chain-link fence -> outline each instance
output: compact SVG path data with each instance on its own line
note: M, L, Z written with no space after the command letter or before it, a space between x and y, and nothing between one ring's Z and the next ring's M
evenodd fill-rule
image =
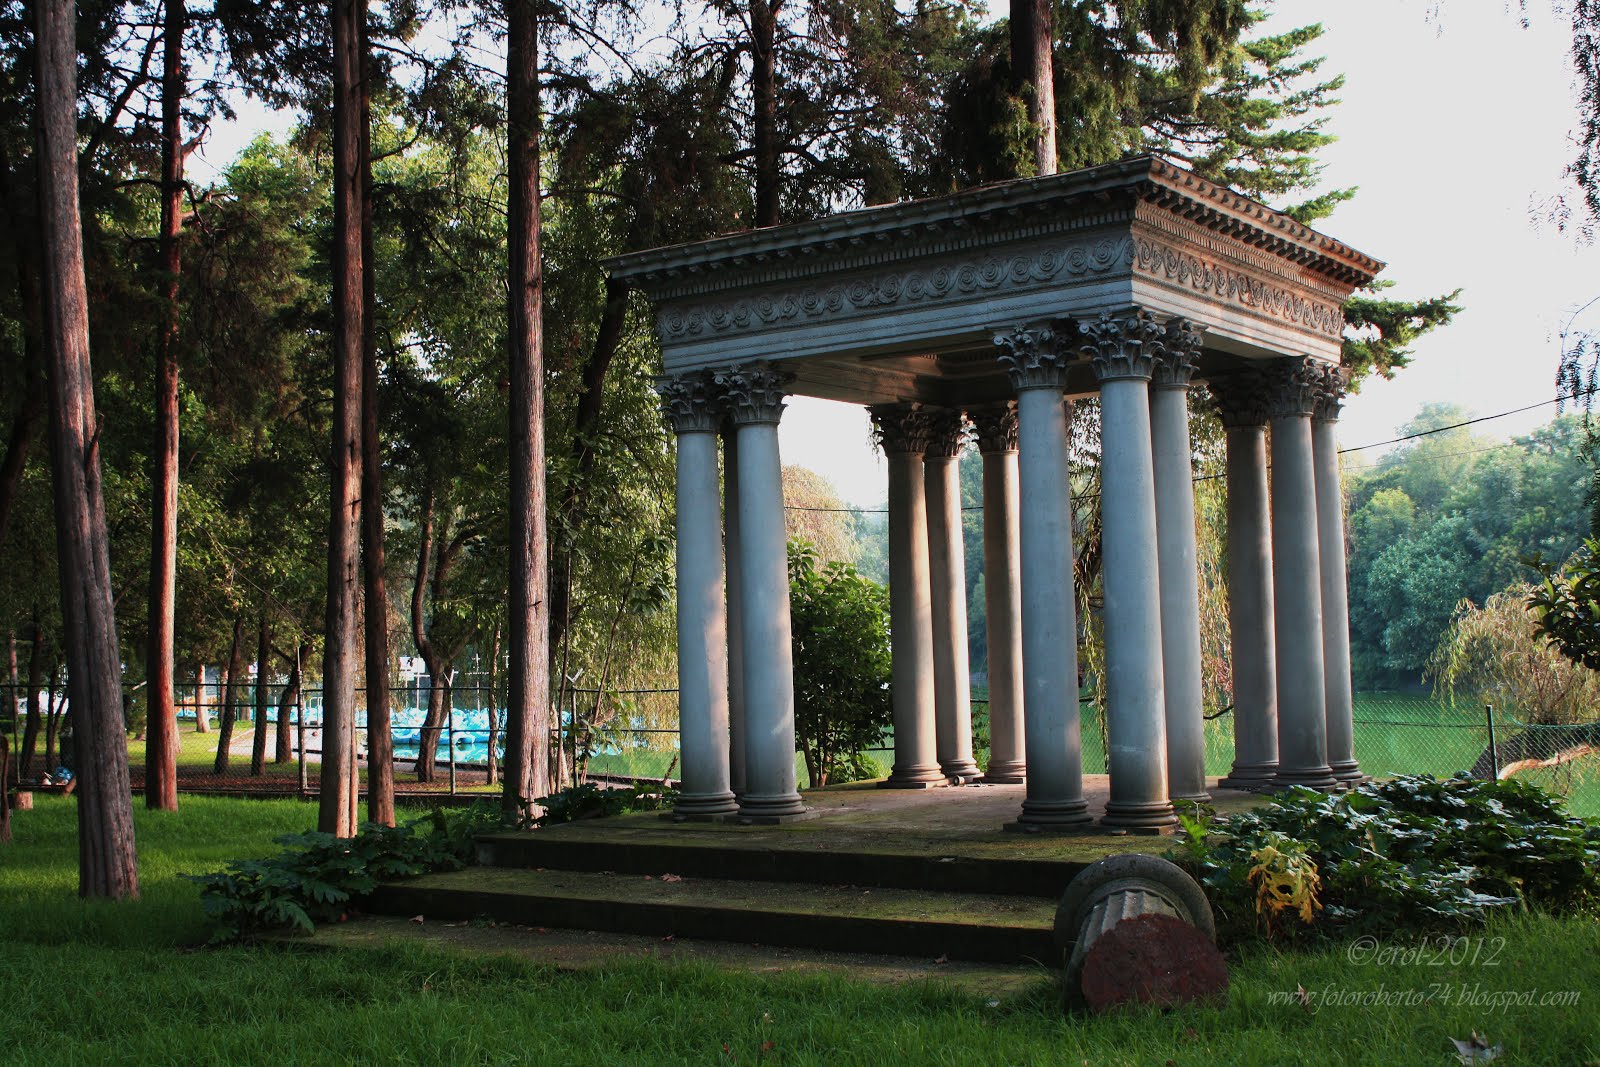
M1534 724L1521 720L1514 710L1446 702L1425 694L1357 693L1354 720L1356 757L1365 773L1381 776L1408 773L1495 775L1529 781L1566 797L1575 813L1600 817L1600 722L1569 725ZM234 725L224 761L218 759L226 692L218 683L179 687L179 788L291 793L314 789L321 750L322 699L318 687L291 692L281 682L266 686L260 774L251 773L256 746L255 685L234 686ZM504 713L488 685L429 686L425 681L391 690L390 713L397 792L467 793L492 789L491 766L504 756ZM567 688L560 693L563 710L549 738L553 779L563 785L574 781L675 780L679 774L676 689L601 690ZM0 728L12 741L14 771L37 780L71 763L70 716L62 693L37 693L38 726L26 768L28 723L23 688L0 685ZM1105 724L1095 701L1080 701L1083 766L1087 773L1106 772ZM1233 716L1224 712L1206 721L1206 773L1225 776L1233 761ZM980 689L973 693L975 755L981 767L988 759L987 693ZM131 714L130 760L135 787L141 789L145 755L141 715ZM886 775L893 765L892 733L865 754ZM365 710L358 708L356 731L363 778L369 746Z

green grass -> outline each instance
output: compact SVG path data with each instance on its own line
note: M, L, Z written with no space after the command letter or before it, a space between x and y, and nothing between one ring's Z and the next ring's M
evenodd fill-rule
M306 827L314 809L294 802L189 798L177 815L137 811L144 897L128 904L89 904L76 899L73 800L41 797L38 810L17 815L17 842L0 850L0 1046L7 1064L486 1063L612 1064L719 1063L938 1064L1421 1064L1454 1062L1446 1039L1479 1031L1507 1048L1503 1063L1579 1064L1600 1059L1600 1027L1589 999L1600 991L1600 929L1594 920L1526 917L1493 927L1486 936L1506 939L1494 966L1356 966L1341 947L1306 953L1254 947L1235 961L1233 986L1223 1008L1133 1012L1086 1020L1062 1015L1049 982L998 1003L936 983L883 987L832 974L754 975L700 963L621 958L596 970L562 971L523 959L475 956L418 944L335 952L276 946L193 948L204 932L195 889L175 876L270 850L273 835ZM1271 999L1298 986L1318 994L1327 989L1436 996L1429 1006L1326 1006L1315 1012ZM1463 986L1483 994L1578 990L1578 1007L1441 1005L1439 991Z

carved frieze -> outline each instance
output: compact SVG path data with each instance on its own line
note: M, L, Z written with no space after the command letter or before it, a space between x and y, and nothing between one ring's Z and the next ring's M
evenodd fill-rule
M1206 261L1190 252L1173 248L1145 237L1136 241L1133 265L1135 270L1166 281L1178 283L1196 291L1334 338L1342 337L1345 323L1342 311L1337 305L1311 299L1282 287L1216 263Z
M723 417L724 407L720 391L707 371L658 378L653 384L661 400L661 411L676 433L716 432Z
M1015 452L1019 449L1017 407L1016 402L1008 400L1002 403L973 409L967 413L974 428L976 440L980 451L984 453L1003 452Z
M952 458L959 454L965 442L967 430L964 417L961 411L953 409L934 408L929 410L929 441L924 455L929 458Z
M734 425L766 423L778 424L785 406L786 385L795 379L792 373L780 371L766 363L750 363L713 371L713 381L725 393L728 412Z
M1165 323L1163 350L1156 362L1153 373L1153 384L1162 387L1187 388L1191 381L1202 346L1204 328L1187 319L1180 317L1174 317Z
M1165 352L1166 333L1163 327L1150 312L1138 308L1121 314L1102 313L1098 318L1078 322L1082 337L1079 349L1091 362L1100 382L1132 378L1148 380L1152 376L1156 360Z
M909 403L870 407L869 412L879 446L887 454L925 454L932 439L934 422L932 412L920 404Z
M998 358L1008 371L1014 388L1019 391L1027 389L1065 389L1071 353L1060 335L1071 329L1068 322L1061 330L1043 324L1021 325L995 335L994 343L1000 350Z
M1252 367L1209 378L1206 383L1217 404L1221 420L1226 428L1245 428L1265 426L1270 416L1273 388L1268 376L1262 369Z
M661 335L668 344L696 337L715 336L776 326L825 321L866 310L902 306L1004 290L1032 287L1127 269L1132 246L1130 239L1104 237L973 259L952 259L924 268L848 278L831 285L810 285L759 292L743 299L664 307L657 320Z

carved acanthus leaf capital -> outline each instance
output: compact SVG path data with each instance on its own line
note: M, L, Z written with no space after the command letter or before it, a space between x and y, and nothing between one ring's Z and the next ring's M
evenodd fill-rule
M1337 421L1340 415L1343 401L1348 391L1348 374L1342 367L1331 364L1323 364L1321 368L1321 381L1317 396L1313 418L1318 421Z
M661 400L661 411L676 433L716 432L725 412L721 393L708 372L659 377L653 385Z
M1100 382L1122 379L1151 379L1157 359L1166 351L1166 333L1151 312L1137 309L1120 314L1102 313L1097 319L1078 323L1084 339L1079 350L1090 359Z
M766 363L748 363L714 372L714 383L725 392L729 414L735 425L778 423L785 408L786 385L794 379L794 374L778 370Z
M929 410L916 403L874 406L868 410L879 445L886 454L923 454L927 452L933 433L933 415Z
M1226 428L1265 427L1270 415L1272 396L1272 386L1266 374L1258 368L1244 368L1232 373L1210 377L1206 383L1217 404L1221 420Z
M1019 449L1017 406L1015 400L968 411L968 416L973 425L979 450L983 453L1015 452Z
M1153 369L1153 384L1158 387L1187 388L1192 380L1203 342L1203 327L1185 318L1175 317L1167 321L1164 328L1163 350Z
M1015 390L1044 389L1065 390L1071 355L1060 342L1063 331L1041 324L1025 324L994 334L994 343L1000 350L998 359L1006 367Z
M936 408L929 410L929 442L924 454L929 458L951 458L957 456L963 448L966 438L965 418L960 410Z
M1324 376L1322 370L1325 365L1307 356L1284 357L1274 362L1267 371L1272 389L1269 417L1295 417L1312 415L1316 407Z

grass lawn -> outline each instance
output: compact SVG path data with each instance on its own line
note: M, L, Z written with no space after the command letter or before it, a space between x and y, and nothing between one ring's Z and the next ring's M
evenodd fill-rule
M1478 965L1359 965L1340 947L1302 954L1254 947L1234 963L1234 985L1223 1008L1132 1012L1090 1020L1063 1016L1050 983L999 1003L935 983L883 987L834 975L752 975L703 964L625 958L594 970L564 971L524 959L469 956L423 945L334 952L282 946L196 948L206 935L195 888L175 876L270 851L273 836L307 827L315 810L299 802L186 797L177 815L137 810L144 897L130 904L85 903L75 898L74 800L42 796L36 811L17 813L15 842L0 851L0 1056L8 1064L550 1063L1107 1064L1446 1064L1456 1062L1447 1039L1477 1031L1506 1046L1500 1064L1600 1063L1600 922L1524 917L1488 929ZM1273 999L1300 986L1314 993L1392 1001L1305 1007ZM1539 1007L1541 995L1576 991L1578 1004ZM1462 1003L1462 987L1479 1002Z

